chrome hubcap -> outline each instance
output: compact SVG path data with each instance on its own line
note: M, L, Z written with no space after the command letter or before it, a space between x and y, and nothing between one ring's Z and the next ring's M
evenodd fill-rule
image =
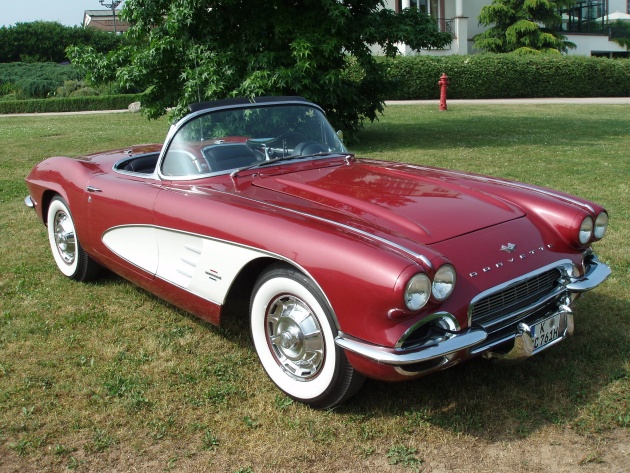
M59 212L55 215L53 232L57 249L62 259L66 264L70 265L74 262L76 251L76 241L73 223L65 212Z
M289 295L284 295L277 298L269 305L266 316L266 332L268 343L276 361L288 375L298 380L305 381L316 376L323 364L325 356L325 343L321 328L315 316L307 305L297 297Z

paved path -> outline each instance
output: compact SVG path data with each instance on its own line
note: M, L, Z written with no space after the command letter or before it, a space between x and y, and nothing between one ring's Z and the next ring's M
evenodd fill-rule
M507 104L512 105L517 104L521 104L525 105L530 104L630 104L630 97L596 97L594 98L534 98L512 99L448 99L447 104L463 104L467 105L474 104L502 105ZM428 104L439 104L439 99L433 100L420 100L398 101L386 101L386 105L405 105Z
M494 105L535 104L607 104L611 105L624 104L630 104L630 97L597 97L595 98L535 98L513 99L451 99L447 100L447 105L464 105L479 104ZM46 116L65 115L124 113L129 111L124 109L121 110L83 111L77 112L61 112L18 114L0 114L0 117ZM439 105L439 99L433 100L399 100L385 101L386 105L413 105L432 104Z
M88 111L62 112L29 113L4 114L0 114L0 117L16 117L35 116L39 116L46 117L44 116L67 115L73 115L96 114L124 113L129 111L126 108L121 110L110 110Z

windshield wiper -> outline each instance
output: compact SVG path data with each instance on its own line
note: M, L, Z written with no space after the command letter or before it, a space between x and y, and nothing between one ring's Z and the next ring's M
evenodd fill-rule
M306 156L300 155L296 155L282 156L268 160L259 162L240 168L236 169L230 173L230 178L236 178L239 172L248 170L275 164L284 161L292 160L296 159L309 158L315 156L324 156L334 154L330 152L321 152Z

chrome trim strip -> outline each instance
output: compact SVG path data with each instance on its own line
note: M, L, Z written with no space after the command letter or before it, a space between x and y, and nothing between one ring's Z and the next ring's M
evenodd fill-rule
M24 204L29 208L35 208L35 204L30 195L28 195L24 200Z
M354 338L346 334L340 332L335 339L335 343L341 348L365 357L375 362L391 365L407 365L421 362L440 357L463 350L482 342L487 338L487 333L481 329L468 329L442 342L427 346L414 347L409 349L402 349L390 348L371 344Z
M606 280L611 273L611 269L605 264L599 261L597 257L593 255L586 263L588 266L587 270L582 278L571 278L570 283L566 285L566 289L571 292L578 293L582 293L593 289Z
M411 250L403 246L386 239L348 225L343 224L338 222L311 214L304 212L273 204L242 196L237 197L253 202L292 213L336 226L360 235L377 241L405 253L415 259L421 261L430 269L435 269L433 265L427 257ZM222 191L212 190L215 192L233 196L234 194Z
M255 247L237 243L192 232L188 232L167 227L148 224L126 224L108 228L106 232L117 228L136 227L147 227L175 232L203 238L214 241L223 243L258 252L266 256L272 257L278 260L286 262L297 268L313 281L313 282L319 289L332 313L333 319L337 330L340 331L340 327L334 309L327 296L315 278L313 278L307 270L297 263L279 254L274 253ZM146 270L144 270L133 262L120 256L118 256L122 259L146 272ZM179 288L191 294L201 297L186 288L176 285ZM170 284L174 284L158 275L154 275L155 278L165 281ZM205 299L217 305L222 306L222 304L213 300ZM187 246L186 249L192 249Z

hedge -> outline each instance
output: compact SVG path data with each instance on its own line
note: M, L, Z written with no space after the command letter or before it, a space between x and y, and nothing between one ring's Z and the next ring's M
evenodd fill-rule
M515 98L630 96L630 60L574 56L559 56L543 55L529 56L485 54L481 55L430 57L426 56L398 57L393 59L379 58L392 82L388 100L435 99L439 97L438 79L445 72L450 79L449 98L458 99Z
M60 112L85 111L108 110L115 110L126 109L130 103L141 101L141 94L125 95L97 96L41 99L5 101L0 101L0 114L29 113Z
M398 57L393 59L379 58L379 62L385 67L390 81L388 100L435 99L439 97L438 78L445 72L450 78L449 98L457 99L573 97L630 97L630 59L614 59L574 56L557 56L545 55L529 56L486 54L482 55L433 57L425 56ZM141 95L113 95L107 96L56 98L33 100L0 101L0 113L29 113L119 109L127 108L128 104L140 100ZM347 71L349 76L361 75L351 63Z

